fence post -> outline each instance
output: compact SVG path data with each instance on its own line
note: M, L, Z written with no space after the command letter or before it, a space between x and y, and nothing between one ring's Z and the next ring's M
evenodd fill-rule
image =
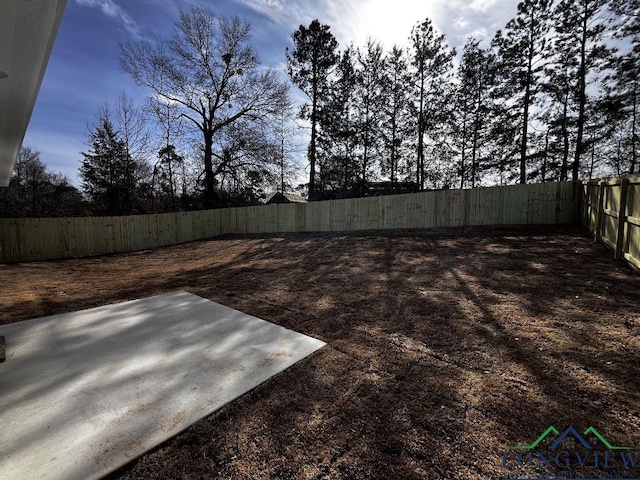
M622 178L619 210L617 221L616 244L614 255L614 259L621 259L623 254L624 236L626 217L626 206L627 194L630 181L627 177L623 180Z
M593 208L593 201L591 192L592 190L590 187L593 182L589 180L583 180L580 185L580 196L579 200L580 204L580 224L588 229L591 227L590 220L590 215ZM593 225L593 226L595 230L595 225Z
M601 228L603 216L604 204L604 199L605 183L601 180L599 184L598 202L597 206L596 215L596 219L594 233L594 242L600 242L601 238Z

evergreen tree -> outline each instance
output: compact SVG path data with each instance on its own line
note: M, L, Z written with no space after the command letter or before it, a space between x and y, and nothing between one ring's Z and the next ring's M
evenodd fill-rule
M344 198L354 196L355 184L358 174L357 153L358 135L356 113L356 89L359 82L359 74L356 70L354 48L349 46L341 55L335 71L335 78L332 82L320 115L321 130L318 141L320 153L320 189L323 197L327 191L340 192L339 196Z
M585 153L588 146L585 137L585 129L593 112L594 102L589 99L587 89L589 82L594 80L594 75L606 68L606 62L616 50L605 46L603 40L607 27L607 19L605 7L607 0L562 0L558 5L555 13L557 38L556 48L567 52L566 58L577 58L577 70L576 79L577 83L575 103L577 108L576 129L576 143L572 168L572 180L577 181L580 173L581 156Z
M336 51L338 44L328 25L323 25L317 20L313 20L308 28L302 25L292 35L295 48L291 53L287 48L288 73L293 83L301 89L311 100L311 108L307 115L305 108L302 112L304 117L311 122L311 138L308 153L310 167L309 188L309 200L316 199L316 191L315 184L319 111L326 98L330 83L329 78L338 60Z
M541 119L547 125L548 141L546 152L549 167L553 169L559 168L558 178L560 182L568 180L569 161L571 146L571 132L575 130L576 118L575 112L578 84L577 80L578 66L578 60L571 52L558 46L558 38L554 37L552 41L552 47L549 51L545 71L546 80L541 86L541 91L545 94L547 101L541 113Z
M445 36L437 33L431 21L427 20L413 27L410 38L411 44L411 51L412 79L414 94L414 110L416 119L417 147L416 180L421 190L425 188L425 136L430 133L435 141L435 130L442 125L449 110L446 86L449 80L449 76L455 51L450 51L446 45Z
M134 212L134 206L131 200L135 198L137 184L135 180L136 168L135 162L127 153L126 145L114 128L106 109L100 115L97 126L89 135L90 152L82 153L84 158L81 165L79 173L85 195L91 203L96 213L104 215L126 215Z
M394 46L385 58L383 84L383 94L381 132L381 136L383 144L384 155L381 159L381 173L389 177L391 184L391 191L394 192L401 174L408 175L408 169L407 156L408 156L406 139L410 133L410 123L409 98L406 86L410 83L407 60L402 48Z
M498 49L504 83L503 94L505 100L514 102L514 108L520 112L519 157L519 183L524 184L527 178L526 172L528 152L528 136L530 120L530 108L535 102L539 89L541 74L543 70L544 51L547 43L547 36L552 26L550 21L551 5L551 0L524 0L518 4L517 16L507 23L504 34L497 36L494 42Z
M158 162L155 168L154 175L158 180L158 186L163 195L168 198L171 211L176 211L177 187L177 180L178 174L185 159L176 153L174 144L168 144L158 152Z
M488 50L480 49L478 40L471 37L466 42L458 72L458 89L456 98L457 122L457 133L459 137L460 161L459 173L460 177L460 188L464 188L466 180L473 189L479 181L481 153L482 147L486 140L489 124L489 118L492 112L490 96L492 87L494 83L495 61L493 54Z
M614 76L612 85L608 92L616 106L617 120L616 125L621 137L617 144L618 148L616 154L617 159L616 163L617 171L632 174L638 172L640 147L640 69L638 63L638 57L631 53L619 60Z
M359 179L361 195L366 195L369 172L374 165L379 164L381 119L383 95L384 60L382 47L379 42L369 39L363 53L359 49L357 56L360 73L360 81L357 90L356 98L360 154Z
M486 172L492 183L503 185L519 180L519 176L515 173L519 170L519 149L518 139L521 132L520 112L512 107L511 102L505 101L503 86L508 80L505 76L505 71L501 68L496 68L494 80L496 88L491 89L490 94L491 113L488 119L488 138L487 145L488 149L487 156L488 161L485 166ZM496 42L499 44L500 30L492 42L492 53L497 56Z
M618 173L627 172L632 174L639 171L640 127L640 0L613 0L610 5L611 10L618 17L616 36L629 44L629 51L616 60L609 88L606 89L608 95L617 105L617 111L619 115L616 126L618 137L616 143L616 160L614 164Z

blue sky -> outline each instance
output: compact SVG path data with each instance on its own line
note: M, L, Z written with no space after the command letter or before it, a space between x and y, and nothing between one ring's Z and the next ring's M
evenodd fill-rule
M208 0L68 0L66 9L30 123L23 144L41 152L41 158L51 170L65 174L78 187L77 173L88 134L88 125L105 102L112 103L123 90L141 103L146 92L138 87L121 71L118 61L118 43L132 36L153 39L170 35L179 10L196 3L207 7L219 15L238 15L251 23L255 46L264 64L285 71L285 47L292 47L291 34L301 24L307 25L315 18L330 26L341 47L352 43L363 46L369 36L380 41L387 47L405 44L412 26L428 16L446 36L450 46L461 49L470 34L489 39L516 13L517 1L511 0Z

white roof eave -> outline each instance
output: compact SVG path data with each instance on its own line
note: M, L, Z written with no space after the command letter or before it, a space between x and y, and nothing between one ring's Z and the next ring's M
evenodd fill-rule
M23 139L25 135L64 11L68 0L13 0L0 3L0 126L0 187L8 185Z

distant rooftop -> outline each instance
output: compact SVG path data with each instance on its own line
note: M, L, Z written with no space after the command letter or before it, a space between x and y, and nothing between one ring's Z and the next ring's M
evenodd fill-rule
M267 202L267 204L273 204L296 203L307 203L307 201L300 195L296 193L290 192L276 192Z

